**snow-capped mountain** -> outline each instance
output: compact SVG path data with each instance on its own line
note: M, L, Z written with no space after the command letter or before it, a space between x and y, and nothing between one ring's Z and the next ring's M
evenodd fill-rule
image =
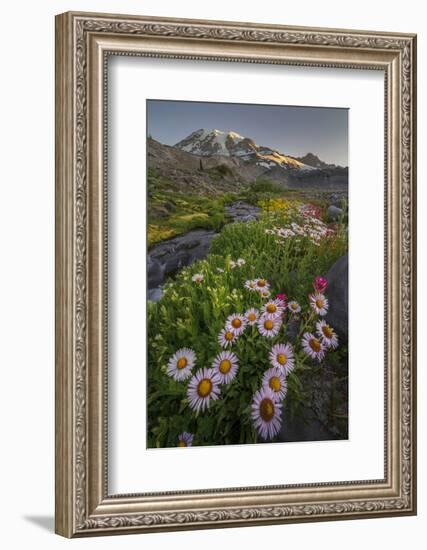
M274 149L264 146L259 146L250 138L242 136L237 133L232 131L226 132L216 129L199 129L174 145L175 147L194 155L205 157L217 156L228 157L236 157L243 161L262 167L266 172L280 170L312 171L317 169L294 158L283 154Z

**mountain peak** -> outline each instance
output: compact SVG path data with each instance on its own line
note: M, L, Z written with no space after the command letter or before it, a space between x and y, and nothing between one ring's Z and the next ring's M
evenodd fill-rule
M232 156L232 150L241 142L246 138L233 131L226 132L218 129L212 129L202 128L197 130L179 142L174 146L192 154L202 156Z
M334 166L336 165L330 165L321 160L318 156L313 153L309 152L307 154L302 157L296 157L299 161L310 166L318 169L322 169L329 168Z
M213 157L218 156L237 158L242 161L254 164L262 171L266 173L276 170L287 170L310 171L318 169L325 164L310 152L304 159L295 158L285 155L270 147L264 146L258 146L253 139L241 135L234 131L226 131L215 129L200 128L182 140L175 144L175 147L189 153L199 156Z

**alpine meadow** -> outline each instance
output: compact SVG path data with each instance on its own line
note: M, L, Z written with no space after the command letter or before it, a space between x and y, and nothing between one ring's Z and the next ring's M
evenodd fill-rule
M348 438L348 176L348 113L347 109L151 100L147 102L147 302L147 365L140 366L147 369L147 447L154 448L340 440Z

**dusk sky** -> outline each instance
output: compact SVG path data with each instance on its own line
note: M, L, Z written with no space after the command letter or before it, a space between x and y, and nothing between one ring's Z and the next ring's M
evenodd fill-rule
M147 100L147 118L148 134L161 143L172 145L183 139L196 130L203 128L237 132L243 136L251 138L259 145L268 146L291 156L302 156L309 152L316 154L323 161L344 166L348 166L348 109L337 108L302 107L196 102Z

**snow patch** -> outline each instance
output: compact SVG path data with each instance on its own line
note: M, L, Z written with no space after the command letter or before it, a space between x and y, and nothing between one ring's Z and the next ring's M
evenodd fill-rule
M273 164L274 166L274 163L262 161L260 162L255 163L259 166L265 167L269 169L270 169Z
M234 141L238 143L245 139L244 137L237 133L232 131L231 130L228 134L229 137Z
M254 151L248 150L242 150L244 149L234 152L233 155L235 156L243 158L249 158L255 154Z

